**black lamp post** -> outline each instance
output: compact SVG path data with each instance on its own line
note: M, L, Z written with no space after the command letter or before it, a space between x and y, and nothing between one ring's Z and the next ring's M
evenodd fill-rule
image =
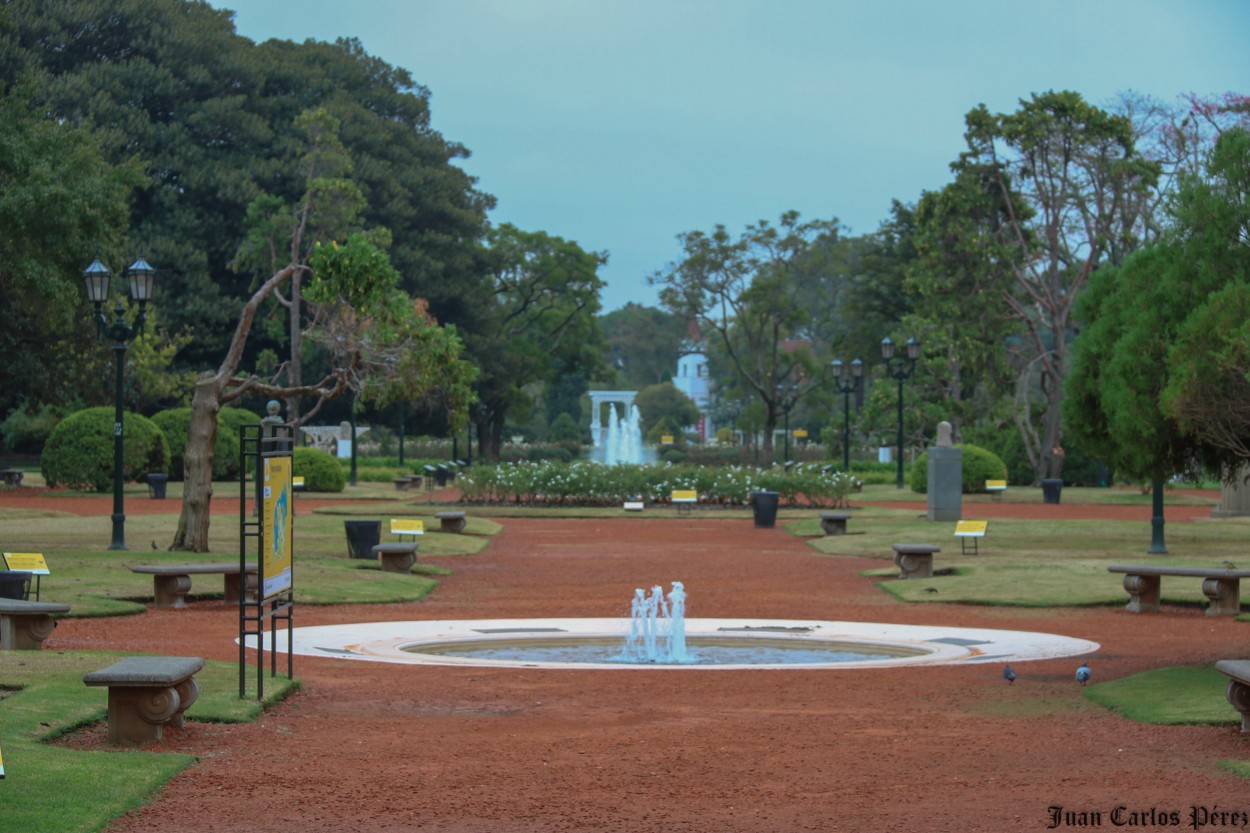
M114 502L112 518L112 541L108 549L126 550L123 484L124 433L124 372L127 343L143 330L146 318L146 305L152 296L154 269L141 257L125 271L129 282L131 304L138 303L139 309L133 324L128 324L125 319L126 308L119 296L114 309L114 319L111 323L103 311L103 304L108 298L111 273L97 258L83 272L88 298L94 305L97 329L101 336L112 340L116 370L115 391L114 457Z
M781 389L782 394L781 405L784 414L785 430L783 445L783 466L788 466L790 461L789 456L790 424L789 418L791 411L797 400L797 386L793 383Z
M903 382L913 374L920 351L920 343L913 338L909 338L906 344L906 356L895 356L895 346L888 336L881 343L881 353L886 362L887 374L896 380L898 385L897 414L897 488L901 490L904 486L903 462Z
M835 391L844 395L844 473L849 473L849 407L850 395L858 390L861 383L863 370L862 362L857 358L850 363L849 374L841 359L835 359L832 364Z

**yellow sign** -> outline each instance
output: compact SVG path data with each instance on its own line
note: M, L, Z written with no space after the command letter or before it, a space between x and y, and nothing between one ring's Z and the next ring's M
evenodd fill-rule
M263 495L264 517L264 540L262 572L263 578L262 597L266 599L292 588L292 500L293 494L292 471L292 459L288 457L273 457L264 459L264 480Z
M422 520L414 519L402 519L392 518L390 521L390 529L392 534L399 535L424 535L424 525Z
M956 527L955 536L978 537L982 537L987 533L988 521L977 521L969 520L967 521L958 521Z
M806 429L798 428L799 429L794 429L792 433L794 438L799 439L803 439L808 437L808 433Z
M30 572L35 575L50 575L50 571L42 553L16 553L4 552L3 557L9 570Z
M305 484L305 480L304 476L293 476L293 487L297 489L303 488Z
M986 490L1005 490L1007 487L1007 481L1003 480L987 480L985 484Z
M674 435L661 435L661 443L670 445L674 443Z
M693 490L674 490L671 495L671 500L674 502L693 502L697 501L697 491Z

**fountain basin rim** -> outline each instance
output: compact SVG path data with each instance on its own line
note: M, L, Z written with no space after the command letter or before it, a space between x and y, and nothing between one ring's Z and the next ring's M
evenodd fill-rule
M729 619L694 618L685 620L687 637L713 636L748 639L754 636L801 641L854 642L916 649L924 652L918 656L829 663L682 665L487 660L406 652L413 645L455 641L528 638L546 635L565 638L624 638L630 621L625 618L547 618L533 619L389 621L295 628L290 638L286 630L276 633L276 649L307 656L420 665L562 669L667 670L854 669L998 662L1019 662L1075 656L1099 649L1097 642L1052 634L994 629L817 620ZM265 650L275 650L273 633L265 633ZM257 637L249 635L244 644L254 650Z

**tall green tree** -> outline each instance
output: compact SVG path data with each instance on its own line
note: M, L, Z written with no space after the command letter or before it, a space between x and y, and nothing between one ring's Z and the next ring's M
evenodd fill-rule
M560 374L583 374L589 378L603 368L606 349L598 319L603 282L596 270L607 261L606 254L587 252L575 243L543 232L526 232L508 223L490 230L486 257L491 266L493 294L479 297L480 326L465 336L466 347L480 370L476 394L482 406L473 410L479 437L485 437L485 456L497 460L508 416L526 417L531 403L525 392L526 385L550 382Z
M664 310L630 302L621 308L605 314L601 318L601 323L620 381L616 383L627 389L638 390L649 385L662 383L673 377L681 343L688 330L688 322Z
M968 114L966 137L968 148L954 168L982 172L1003 196L999 203L1009 212L998 236L1003 244L1018 250L1012 261L1012 289L1004 295L1013 317L1023 325L1025 336L1019 356L1016 387L1019 427L1037 479L1060 477L1064 461L1062 407L1073 323L1073 306L1095 268L1106 262L1119 262L1140 243L1131 236L1137 224L1128 215L1143 203L1130 197L1155 185L1159 167L1135 154L1131 122L1090 105L1074 92L1047 92L1022 101L1016 113L994 115L982 105ZM1022 203L1028 211L1015 210Z
M111 378L102 368L104 352L93 347L94 330L82 287L81 271L97 255L117 265L134 250L123 244L130 191L141 182L142 174L134 164L111 165L104 159L97 135L89 129L49 119L34 97L33 85L28 83L6 90L0 83L0 309L6 325L0 329L0 413L7 413L23 399L63 405L76 400L94 401L101 379Z
M827 381L808 340L796 345L795 338L810 320L796 296L800 275L819 261L811 256L816 239L838 233L837 220L800 222L798 211L784 212L776 226L764 220L748 226L735 241L722 224L709 233L694 231L679 235L685 257L653 275L649 282L660 287L661 304L678 316L697 319L701 331L710 335L732 365L741 386L764 405L765 453L772 458L772 434L784 409Z

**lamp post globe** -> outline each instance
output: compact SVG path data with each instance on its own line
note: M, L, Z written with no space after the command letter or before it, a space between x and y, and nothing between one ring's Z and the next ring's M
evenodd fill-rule
M119 297L113 310L114 318L111 322L102 309L109 295L110 271L97 257L82 273L88 299L93 305L98 334L103 338L114 341L115 387L114 459L112 531L111 550L125 550L124 477L124 372L127 343L142 331L146 320L146 305L152 296L155 270L141 257L125 270L129 283L130 305L139 304L133 323L126 322L127 307Z

